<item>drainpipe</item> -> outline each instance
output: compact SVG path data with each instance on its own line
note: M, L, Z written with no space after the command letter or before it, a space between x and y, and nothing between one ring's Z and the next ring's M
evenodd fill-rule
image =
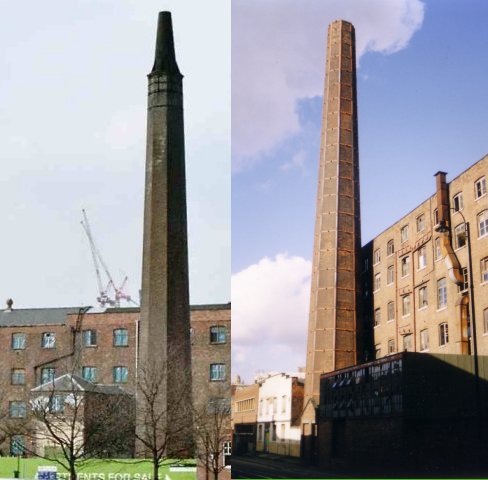
M439 171L435 174L436 180L436 191L439 226L436 230L440 233L440 240L441 252L445 259L445 262L449 277L452 282L458 285L462 285L464 281L459 262L452 248L450 232L450 223L449 219L450 215L450 209L449 202L446 179L446 172Z
M139 329L140 319L136 319L135 324L135 347L136 351L135 356L135 397L136 404L137 404L138 386L138 376L139 354Z

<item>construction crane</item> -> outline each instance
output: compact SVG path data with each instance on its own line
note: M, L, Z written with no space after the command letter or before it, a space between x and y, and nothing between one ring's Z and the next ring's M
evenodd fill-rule
M99 294L97 300L100 306L103 307L108 306L119 307L122 299L130 303L137 305L124 290L128 279L126 275L119 288L117 288L108 268L101 255L94 241L91 231L86 212L83 208L82 212L83 218L81 224L87 236L90 246L94 266L97 280ZM101 265L108 280L105 289L103 286L102 277L100 271L100 265Z

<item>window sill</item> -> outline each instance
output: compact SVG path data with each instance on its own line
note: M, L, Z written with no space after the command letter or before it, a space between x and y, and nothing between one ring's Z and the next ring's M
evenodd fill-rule
M439 307L436 311L437 313L439 312L443 312L441 311L447 310L448 307L446 306L448 305L444 306L440 308Z
M439 348L445 348L447 346L447 342L446 344L440 345L439 344Z
M405 274L407 275L401 276L401 279L403 279L407 278L410 274Z
M485 193L479 196L480 197L475 198L475 201L477 201L485 197L486 197L487 193Z
M466 243L465 245L459 246L454 249L455 252L460 250L464 248L465 246L466 248Z
M428 305L426 305L418 309L418 311L424 311L428 309Z
M410 317L411 314L409 313L405 315L401 315L403 316L400 318L404 319Z
M387 320L387 323L391 323L395 321L394 317L393 319Z
M387 286L391 286L394 285L394 282L390 282L392 283L388 283Z
M96 348L99 346L97 345L85 345L82 347L87 348Z

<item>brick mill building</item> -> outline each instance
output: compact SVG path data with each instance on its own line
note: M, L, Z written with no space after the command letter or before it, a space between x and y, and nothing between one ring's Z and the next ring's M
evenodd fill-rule
M302 419L301 455L304 461L317 463L325 467L356 468L363 472L368 467L390 474L401 474L413 466L412 458L416 458L415 467L428 473L447 474L450 468L481 467L481 453L488 444L486 436L486 359L480 355L488 355L488 155L449 182L445 172L437 172L435 194L361 248L360 225L355 46L354 26L340 19L329 26L321 140L305 385L305 404ZM419 442L420 437L428 438L430 442Z
M108 385L118 385L129 393L134 393L136 385L138 334L140 318L140 308L112 308L104 309L75 307L71 308L7 309L0 311L0 348L2 352L0 375L0 387L3 404L1 408L8 410L10 417L22 416L26 410L31 389L67 373L74 373L91 382ZM230 395L230 357L231 304L192 305L191 312L192 372L194 401L197 407ZM10 449L9 445L2 445L2 451L5 455Z

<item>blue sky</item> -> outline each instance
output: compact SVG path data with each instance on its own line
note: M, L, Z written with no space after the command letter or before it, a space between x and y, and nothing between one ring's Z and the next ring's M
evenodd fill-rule
M91 305L96 304L97 286L88 243L80 224L82 208L86 208L96 242L117 283L128 275L127 291L137 300L141 277L142 233L147 87L147 76L153 64L158 11L172 10L177 60L184 77L187 189L189 229L190 293L192 304L228 302L230 298L230 8L228 0L213 0L209 5L195 0L71 0L67 2L24 0L15 1L0 0L0 145L1 178L0 205L2 236L0 254L0 301L12 297L16 308L52 306Z
M337 18L349 19L356 27L358 58L358 96L362 226L363 245L434 192L434 173L444 169L453 178L487 153L488 111L488 33L485 23L488 16L488 3L478 0L387 0L383 1L335 0L299 2L292 0L262 2L238 0L233 2L232 101L232 138L233 160L232 199L233 340L233 372L250 381L257 370L277 370L292 371L304 364L316 190L324 76L326 31L328 23Z

